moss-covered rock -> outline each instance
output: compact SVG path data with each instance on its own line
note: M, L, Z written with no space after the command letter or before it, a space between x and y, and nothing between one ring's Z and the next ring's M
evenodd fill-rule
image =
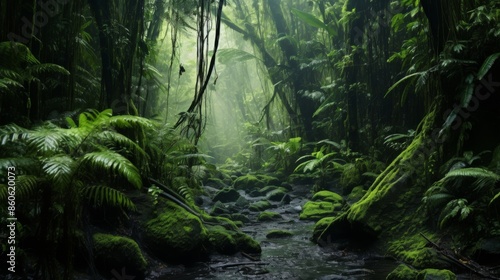
M388 251L398 259L418 269L422 269L430 267L439 268L447 268L448 264L444 261L434 249L428 246L427 241L419 234L412 235L408 235L403 238L391 242ZM428 238L433 239L434 235L427 233L426 235Z
M213 199L214 202L219 201L224 203L225 202L232 202L237 201L237 200L240 196L240 195L235 189L230 187L227 187L217 192Z
M126 268L127 275L134 275L138 279L144 277L147 267L147 262L142 253L137 243L132 239L125 237L112 235L108 234L96 233L93 237L94 246L93 250L95 263L100 273L107 277L111 275L111 270L121 271L122 268Z
M266 234L266 238L271 239L284 238L293 236L293 234L291 231L283 230L271 230Z
M260 254L262 250L259 243L248 235L241 232L237 232L234 237L237 242L238 246L238 249L246 253L256 254Z
M228 255L236 253L238 250L238 245L232 234L228 230L221 226L214 226L208 228L208 238L211 248L222 254L226 254Z
M319 220L325 217L335 216L336 215L335 211L341 209L342 205L343 204L337 203L318 201L307 201L304 205L299 217L302 220Z
M336 217L325 217L316 222L316 223L313 230L313 240L319 237L324 230L331 224Z
M342 196L334 192L323 190L324 191L320 191L314 194L312 198L312 201L323 201L335 203L341 203L344 201L343 200Z
M235 189L240 190L245 190L247 193L252 191L253 190L260 189L266 185L266 182L260 179L255 175L250 174L246 174L248 175L241 176L234 180L234 184L233 185Z
M258 212L266 210L272 207L271 203L269 201L265 200L262 200L260 201L252 203L249 207L249 210L256 212Z
M389 274L386 278L386 280L415 280L417 276L418 272L417 270L411 268L406 265L402 264L401 264Z
M231 219L234 221L240 221L244 223L246 223L250 222L250 219L245 215L239 213L235 213L231 215Z
M190 262L202 259L206 256L207 252L203 245L208 238L208 234L200 219L172 202L167 202L167 207L155 218L146 222L144 226L144 231L143 238L145 243L152 251L156 255L160 258L168 261L177 262Z
M271 201L280 202L286 194L287 194L286 189L279 187L281 188L276 189L271 191L266 194L266 198Z
M448 270L430 269L425 269L421 271L420 271L417 276L416 280L455 280L457 279L456 275L452 272Z
M228 209L227 205L219 201L217 201L212 207L210 214L213 215L224 215L224 214L228 215L230 214L230 210Z
M278 185L280 184L280 180L277 178L273 176L265 175L257 175L258 179L262 181L266 185Z
M243 208L247 207L250 203L249 202L245 197L241 196L236 200L235 205L236 206L242 208Z
M278 220L282 218L282 217L279 213L267 211L266 211L259 213L257 220L260 221L269 221Z

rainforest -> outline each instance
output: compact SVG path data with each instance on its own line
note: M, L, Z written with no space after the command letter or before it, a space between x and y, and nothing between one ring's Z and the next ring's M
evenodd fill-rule
M252 279L370 279L407 280L500 279L500 77L500 0L491 0L121 0L0 0L0 279L86 280L95 279L131 280Z

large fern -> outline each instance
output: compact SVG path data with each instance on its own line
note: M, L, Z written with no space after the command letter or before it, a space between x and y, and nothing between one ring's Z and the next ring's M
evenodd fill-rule
M95 185L82 188L81 193L82 197L91 205L95 207L101 207L105 205L107 206L116 207L122 208L128 210L136 210L134 203L123 193L113 188L107 186L101 185Z
M110 176L119 175L121 176L129 182L135 187L139 189L142 187L142 183L141 176L138 169L126 158L118 153L107 150L104 151L88 153L83 156L80 162L85 168L91 172L103 172Z

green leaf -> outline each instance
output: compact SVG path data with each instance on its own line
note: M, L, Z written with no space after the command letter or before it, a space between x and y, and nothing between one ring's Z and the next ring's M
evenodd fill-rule
M398 81L389 88L384 96L385 97L393 90L399 85L406 80L413 78L417 77L415 76L419 76L426 75L424 74L428 71L421 71L423 72L418 72L411 74L408 75L404 77Z
M493 172L483 168L471 167L472 168L467 168L455 169L449 172L445 175L445 178L458 177L466 177L481 178L485 178L490 179L494 181L499 181L500 179L500 175L497 174Z
M71 181L71 179L76 168L76 162L70 157L66 155L59 155L47 159L43 161L43 165L42 168L44 172L47 176L56 186L63 187L67 187Z
M134 204L126 195L119 191L115 189L111 188L107 186L97 185L99 186L92 186L83 188L81 192L82 196L91 204L95 206L106 206L119 207L125 209L131 210L135 210L136 208Z
M486 75L500 55L500 53L495 53L486 58L479 70L477 74L477 76L478 80L482 80L484 77Z
M89 169L92 170L98 170L103 171L111 175L120 175L128 181L135 187L139 189L142 187L142 182L140 173L136 166L131 163L128 159L117 153L110 151L103 151L99 152L95 152L87 154L82 158L81 163Z
M237 62L241 62L253 59L255 59L259 60L259 58L252 54L242 50L231 48L227 48L225 49L219 49L217 53L218 62L222 64L227 64Z
M317 28L326 30L329 34L331 36L336 36L337 32L332 28L328 26L322 21L315 16L311 14L304 12L294 8L293 9L292 7L291 12L304 22L309 25Z

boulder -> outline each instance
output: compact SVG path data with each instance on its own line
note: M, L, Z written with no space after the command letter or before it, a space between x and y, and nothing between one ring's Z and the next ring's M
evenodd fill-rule
M112 276L112 271L115 270L121 273L122 269L126 269L126 274L136 277L136 279L143 279L145 275L148 264L137 243L133 240L127 237L111 235L109 234L97 233L93 235L93 243L94 261L99 271L103 276L110 277Z
M225 187L227 188L224 188L218 192L216 194L213 199L214 202L219 201L224 203L225 202L233 202L237 201L240 196L240 195L235 189L230 187Z
M319 220L322 218L327 217L336 216L335 210L341 210L342 204L338 203L327 202L309 201L304 205L299 217L302 220Z
M284 238L293 236L293 233L289 231L285 230L271 230L266 234L266 238L271 239Z
M207 251L203 245L208 238L208 234L200 219L196 216L177 205L172 202L168 201L165 208L157 217L150 220L145 223L144 228L143 239L145 243L157 257L163 260L179 263L185 263L194 262L203 259L207 256Z
M335 203L343 203L343 197L338 194L334 192L324 190L318 192L313 195L312 201L323 201Z
M283 188L278 188L267 193L266 198L270 201L280 202L283 198L286 194L287 196L286 190Z
M258 212L266 210L272 207L271 203L269 201L265 200L262 200L260 201L252 203L249 207L249 210L256 212Z
M251 174L246 174L248 175L241 176L235 179L233 185L235 189L240 190L244 190L248 193L254 190L263 188L266 184L265 182L261 180L256 176Z
M282 219L282 217L279 213L267 211L265 211L260 213L257 219L259 221L270 221Z

